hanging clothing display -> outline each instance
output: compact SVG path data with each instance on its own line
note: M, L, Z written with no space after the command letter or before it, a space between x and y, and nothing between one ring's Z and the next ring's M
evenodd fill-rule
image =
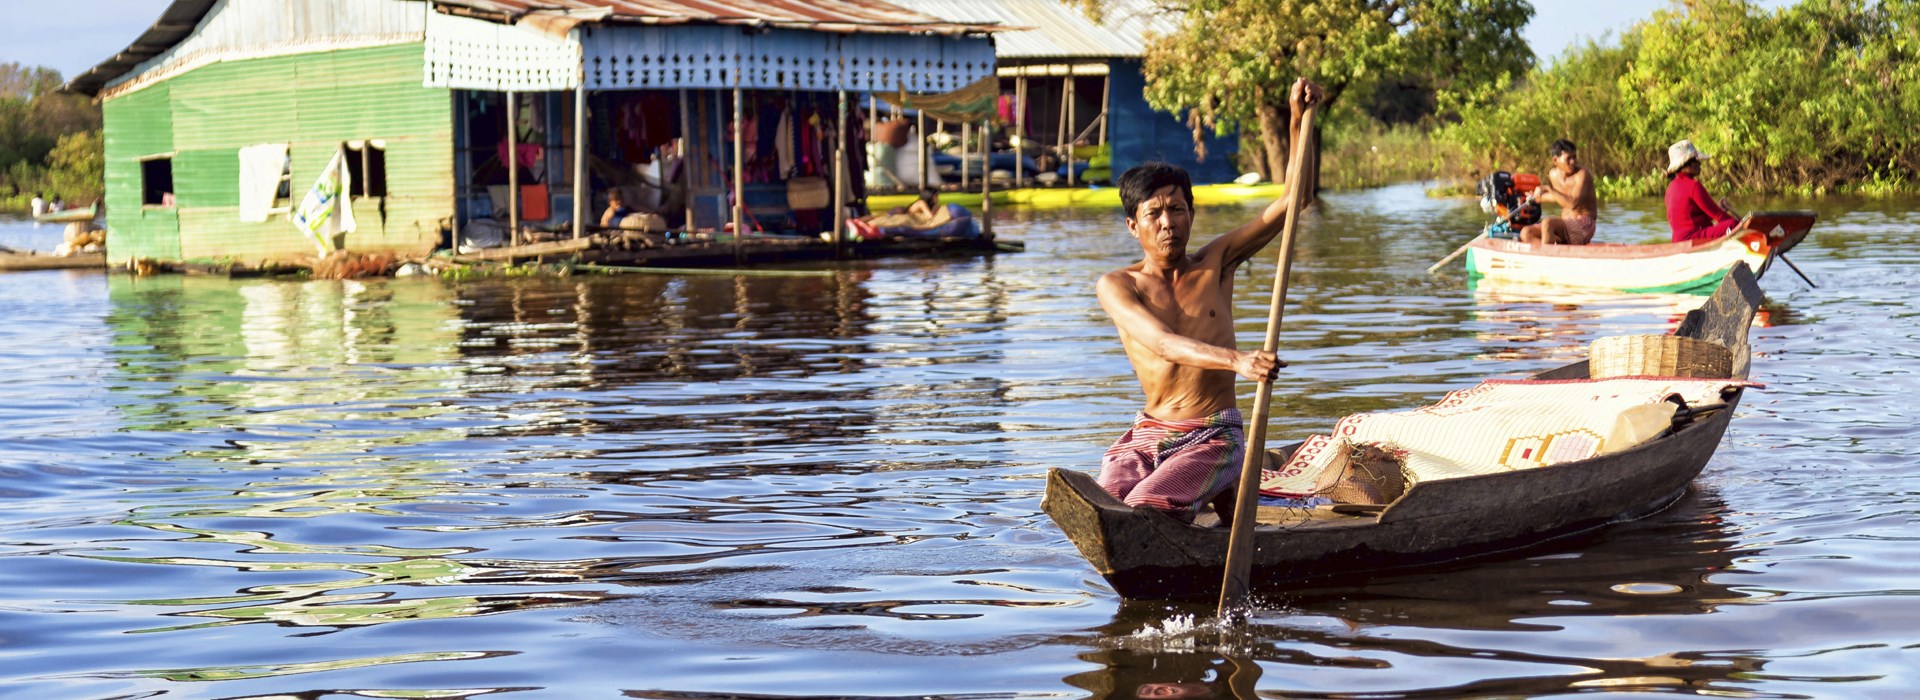
M776 157L776 177L784 178L790 176L794 171L794 139L792 113L790 109L781 109L774 132L774 146Z

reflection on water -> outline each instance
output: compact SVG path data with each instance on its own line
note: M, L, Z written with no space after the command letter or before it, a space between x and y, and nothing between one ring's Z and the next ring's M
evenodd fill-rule
M1595 691L1782 697L1866 696L1914 686L1912 584L1914 416L1900 397L1917 389L1911 253L1918 217L1889 203L1832 202L1796 259L1823 287L1770 277L1767 321L1754 329L1755 377L1769 385L1746 403L1694 495L1650 519L1472 566L1383 577L1260 601L1246 626L1224 627L1205 608L1117 600L1037 507L1046 467L1088 468L1137 410L1137 387L1090 289L1097 275L1136 256L1114 212L996 212L996 231L1029 242L1029 253L986 259L845 264L826 277L663 276L308 282L41 272L0 276L10 322L0 332L0 638L0 694L27 697L843 697L1286 697L1552 695ZM1292 364L1276 385L1275 440L1319 430L1346 413L1417 406L1487 376L1519 376L1577 359L1597 336L1664 332L1693 299L1490 288L1421 272L1479 227L1472 203L1424 199L1413 187L1333 194L1305 220L1280 353ZM1250 263L1234 302L1243 346L1260 338L1273 262ZM1603 240L1658 237L1657 202L1609 205ZM1253 211L1201 211L1202 241ZM36 235L0 221L0 242Z

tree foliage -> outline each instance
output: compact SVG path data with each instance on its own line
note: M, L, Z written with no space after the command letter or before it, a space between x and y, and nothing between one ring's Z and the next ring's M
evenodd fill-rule
M62 82L58 72L44 67L26 67L16 63L0 64L0 209L20 210L37 193L58 193L75 202L98 198L104 190L100 110L88 98L58 90Z
M1715 158L1706 176L1734 189L1820 192L1838 188L1871 192L1912 189L1920 173L1920 59L1920 0L1806 0L1790 7L1769 11L1745 0L1688 0L1632 27L1616 44L1581 46L1527 77L1525 86L1497 102L1466 110L1461 122L1440 134L1495 167L1545 161L1545 145L1557 138L1572 138L1612 195L1659 192L1668 144L1687 137Z
M1489 100L1530 66L1533 56L1519 33L1534 12L1527 0L1183 0L1159 4L1179 16L1179 32L1150 39L1145 61L1148 102L1157 109L1184 114L1222 134L1240 126L1258 124L1270 147L1284 138L1287 110L1287 87L1299 76L1314 80L1327 88L1329 108L1352 90L1371 91L1381 79L1410 80L1433 91L1440 110L1448 112ZM1100 0L1080 0L1097 6Z

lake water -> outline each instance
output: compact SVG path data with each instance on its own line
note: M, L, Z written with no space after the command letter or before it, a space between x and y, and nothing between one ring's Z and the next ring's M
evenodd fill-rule
M1763 282L1769 306L1752 339L1757 381L1693 494L1657 516L1505 559L1263 599L1242 627L1213 623L1208 606L1118 600L1038 507L1048 467L1095 468L1102 449L1130 422L1141 396L1091 288L1096 275L1138 257L1113 211L995 211L995 230L1029 250L993 258L848 264L830 276L598 278L304 282L63 272L0 273L0 693L8 698L469 697L1337 697L1558 696L1597 692L1763 697L1901 697L1920 683L1920 485L1915 392L1920 392L1920 201L1747 202L1821 212L1814 235L1791 256L1820 286L1813 290L1780 265ZM1497 294L1422 271L1478 228L1477 206L1397 188L1331 194L1305 224L1280 353L1292 363L1276 385L1274 440L1296 439L1354 411L1415 407L1488 376L1519 376L1578 358L1595 336L1665 330L1686 298ZM1665 224L1653 201L1607 205L1600 240L1659 241ZM1240 278L1240 343L1259 344L1273 262L1269 253ZM60 230L0 221L0 245L52 248ZM1253 209L1213 208L1199 213L1200 240L1242 221Z

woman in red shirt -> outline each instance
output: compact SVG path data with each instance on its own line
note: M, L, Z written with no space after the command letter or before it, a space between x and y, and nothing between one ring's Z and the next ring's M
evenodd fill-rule
M1737 222L1735 217L1709 195L1697 179L1701 168L1701 161L1709 157L1697 150L1689 140L1682 140L1669 147L1669 164L1666 171L1670 182L1665 194L1665 203L1671 230L1671 241L1711 241L1724 236Z

